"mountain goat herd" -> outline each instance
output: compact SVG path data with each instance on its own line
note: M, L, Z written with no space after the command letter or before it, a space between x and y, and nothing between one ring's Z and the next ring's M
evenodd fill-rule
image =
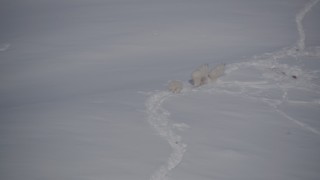
M190 81L191 83L194 87L198 87L206 84L209 83L215 82L216 80L224 74L225 68L225 64L220 64L210 70L208 64L204 64L202 65L192 72ZM170 82L169 81L168 87L169 91L173 92L174 93L179 93L181 92L183 88L183 83L180 81L174 80Z

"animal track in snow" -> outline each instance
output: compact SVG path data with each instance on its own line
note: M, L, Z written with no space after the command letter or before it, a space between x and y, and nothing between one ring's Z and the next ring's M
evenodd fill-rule
M320 101L320 97L316 100L308 100L296 101L288 98L288 94L289 90L301 90L304 92L310 92L318 96L320 95L320 85L312 82L315 78L313 75L319 72L305 72L299 67L281 63L278 60L291 58L296 59L299 57L312 56L320 59L320 48L314 48L309 51L305 51L305 33L302 24L302 22L306 14L311 11L312 7L317 4L320 0L311 0L297 13L296 18L297 28L299 35L298 41L291 47L287 47L275 52L263 54L262 56L256 56L246 62L230 64L226 66L225 73L227 77L221 80L213 86L209 86L201 88L194 89L187 87L182 90L182 95L186 95L200 91L211 93L217 91L231 94L248 98L252 98L266 103L277 112L284 117L304 129L317 135L320 135L320 131L290 116L279 108L279 105L287 103L306 104L318 105ZM175 129L182 130L190 127L185 124L171 124L169 117L170 113L163 107L163 103L175 95L169 92L163 91L159 91L151 94L146 103L147 113L147 118L149 123L157 132L161 136L167 140L173 151L168 159L166 164L162 166L151 176L150 180L166 180L170 172L179 165L183 158L187 145L182 142L182 138L176 134ZM242 80L237 79L242 70L251 69L250 76L255 75L260 78L249 80L246 78ZM280 94L274 97L268 94L271 90ZM249 71L244 71L247 76ZM237 75L232 77L235 73Z
M184 154L186 150L187 145L182 142L182 138L173 131L176 127L184 128L189 126L185 124L176 124L172 125L169 121L170 114L167 110L162 107L164 102L173 95L169 92L164 91L162 92L156 92L148 98L146 104L148 120L149 124L156 130L158 134L164 138L169 144L173 150L173 151L167 161L167 164L161 167L151 176L150 180L163 180L167 179L167 176L171 170L178 166L178 165L182 160Z

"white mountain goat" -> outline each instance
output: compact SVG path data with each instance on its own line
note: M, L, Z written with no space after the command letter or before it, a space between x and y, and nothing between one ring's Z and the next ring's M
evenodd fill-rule
M208 75L208 76L210 80L210 82L214 82L215 81L224 74L225 70L225 64L221 64L219 65L218 65L210 70L210 71Z
M180 93L183 88L183 86L182 82L175 80L173 81L171 81L168 85L169 92L170 91L174 93Z
M194 87L198 87L202 85L206 84L210 82L214 82L220 77L224 74L225 70L225 64L222 64L218 65L210 70L209 72L209 69L208 64L203 64L194 71L192 73L192 80L191 80Z
M207 83L208 75L209 71L208 70L208 64L203 64L194 71L193 71L191 76L192 78L192 84L196 87L198 87Z

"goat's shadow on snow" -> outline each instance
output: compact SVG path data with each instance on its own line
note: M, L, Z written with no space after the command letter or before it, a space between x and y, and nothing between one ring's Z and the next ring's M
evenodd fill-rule
M194 85L194 81L191 79L187 81L192 85Z

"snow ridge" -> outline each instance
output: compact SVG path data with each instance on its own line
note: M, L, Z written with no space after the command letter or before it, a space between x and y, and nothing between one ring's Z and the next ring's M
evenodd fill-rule
M184 154L186 150L187 145L181 142L181 137L174 132L174 128L188 126L185 124L177 124L171 125L169 121L170 113L165 109L162 106L165 101L173 95L172 93L164 91L160 91L162 92L157 92L150 96L147 101L146 104L148 120L150 124L157 132L161 136L167 141L173 150L173 151L167 161L167 164L161 167L151 176L150 180L166 180L169 172L177 166L182 160Z

